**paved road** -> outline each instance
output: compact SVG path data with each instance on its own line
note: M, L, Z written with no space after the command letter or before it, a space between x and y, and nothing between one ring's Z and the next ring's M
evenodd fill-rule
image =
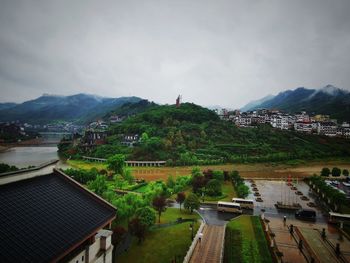
M222 226L214 225L206 225L203 230L203 237L201 242L198 242L192 255L190 262L193 263L215 263L220 262L221 251L223 244L223 240L224 230L225 226L221 225Z
M214 225L221 226L225 225L228 221L238 216L240 214L228 213L218 212L216 209L216 205L201 205L200 209L198 211L203 217L208 225Z

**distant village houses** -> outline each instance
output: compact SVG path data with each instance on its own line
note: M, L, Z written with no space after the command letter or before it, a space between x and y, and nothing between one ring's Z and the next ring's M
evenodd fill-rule
M335 119L331 119L329 115L325 115L319 114L311 116L305 111L302 111L295 114L287 114L275 109L271 110L263 109L245 112L240 112L239 110L229 111L226 109L216 111L220 118L220 119L232 122L239 127L248 127L252 128L259 124L269 124L274 128L284 130L292 130L303 133L324 135L331 137L339 137L350 138L350 123L345 122L339 125Z

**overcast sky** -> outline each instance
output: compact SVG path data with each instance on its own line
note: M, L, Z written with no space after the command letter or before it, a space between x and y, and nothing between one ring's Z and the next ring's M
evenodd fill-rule
M182 94L184 100L204 105L220 105L233 108L242 106L252 100L288 89L299 87L318 88L331 84L344 89L350 90L350 1L273 0L261 1L181 0L158 1L146 0L102 1L71 0L61 1L0 0L0 79L1 101L12 101L19 102L37 97L45 93L67 95L79 93L90 93L108 97L137 96L161 103L174 103L178 94Z

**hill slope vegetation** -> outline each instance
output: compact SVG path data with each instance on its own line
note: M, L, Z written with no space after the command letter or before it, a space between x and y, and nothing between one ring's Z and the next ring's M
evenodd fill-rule
M106 145L99 146L89 154L97 157L106 158L116 153L125 153L128 160L167 160L169 165L212 164L230 162L255 162L280 161L294 159L310 159L340 156L350 156L350 140L312 135L306 135L289 131L283 131L272 128L268 125L262 125L255 128L238 128L233 123L220 120L216 114L212 111L194 104L186 103L177 108L173 105L153 106L145 111L129 118L122 122L111 127ZM132 147L121 146L124 134L140 134L141 140ZM80 149L75 149L83 155Z

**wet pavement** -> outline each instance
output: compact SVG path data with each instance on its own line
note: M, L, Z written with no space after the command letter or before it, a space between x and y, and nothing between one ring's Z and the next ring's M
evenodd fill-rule
M198 209L198 211L205 220L208 225L214 225L221 226L226 224L227 222L236 217L240 215L239 214L223 212L218 212L216 209L216 205L201 205L200 209Z
M255 207L254 214L259 215L263 212L260 211L264 208L266 216L276 217L282 219L284 215L289 219L295 219L295 211L279 210L275 207L276 202L282 202L288 204L296 203L300 204L302 208L307 209L312 209L316 211L316 221L322 223L326 223L327 219L322 213L320 209L316 207L310 207L306 204L310 202L315 202L313 193L309 191L309 186L305 182L301 181L295 183L297 190L291 190L291 186L288 186L285 181L274 181L256 180L255 183L264 202L256 202L255 199L256 198L253 194L251 183L247 182L246 183L250 188L252 193L248 197L248 199L253 199ZM301 200L301 196L306 196L309 200L307 201ZM299 191L304 195L298 195L294 192Z
M320 231L325 228L327 235L327 240L335 246L336 243L340 243L341 249L346 259L350 262L350 241L344 237L344 240L339 240L339 234L337 229L333 226L327 223L327 215L324 215L320 209L316 207L309 207L307 203L312 202L316 203L315 199L316 197L309 189L308 185L302 181L294 183L298 190L291 190L291 186L288 186L285 181L278 181L256 180L255 183L264 202L256 202L256 198L253 193L250 181L244 182L249 186L252 193L246 199L254 199L255 210L244 210L244 214L248 214L261 215L263 210L265 218L269 219L269 228L275 235L275 239L277 247L283 254L283 258L284 262L307 262L304 256L298 248L298 242L290 234L288 228L291 224L298 227L313 253L324 262L338 262L334 256L334 252L328 242L320 240ZM201 206L198 211L205 220L208 225L219 226L223 226L229 221L240 215L238 214L222 212L217 212L215 203L214 205L207 204ZM278 200L288 204L299 203L303 209L314 209L316 213L316 221L314 222L300 220L295 218L295 211L278 210L274 205ZM309 200L302 200L301 196L306 196ZM297 195L295 191L300 191L303 195ZM286 223L283 222L283 216L286 216Z

